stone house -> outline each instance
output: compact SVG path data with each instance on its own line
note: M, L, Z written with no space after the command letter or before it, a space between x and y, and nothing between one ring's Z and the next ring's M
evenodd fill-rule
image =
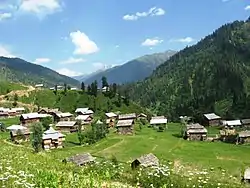
M14 142L18 142L19 140L28 141L30 137L30 133L31 134L27 128L21 125L12 125L6 128L6 129L10 131L10 136L12 141Z
M135 120L137 117L135 113L130 113L132 114L122 114L118 116L118 120L132 120L130 119Z
M150 126L151 126L159 130L160 131L162 131L166 129L167 127L167 118L166 118L163 116L155 116L157 117L152 117L150 121Z
M208 114L204 114L204 125L207 126L218 126L220 123L221 119L222 118L214 113L210 113Z
M92 116L94 113L91 109L87 108L77 108L75 111L76 114L79 115L88 115Z
M241 122L242 126L245 127L249 127L250 129L250 119L242 119Z
M159 166L159 160L156 156L151 153L144 155L134 160L131 164L132 169L134 169L140 166L145 167Z
M90 115L79 115L74 119L80 121L81 121L82 124L86 124L87 125L92 123L93 117Z

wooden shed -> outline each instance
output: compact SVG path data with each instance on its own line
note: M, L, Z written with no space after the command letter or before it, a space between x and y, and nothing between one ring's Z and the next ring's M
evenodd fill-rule
M88 164L93 163L95 162L95 158L89 153L83 153L85 154L80 154L70 157L66 159L66 162L70 162L74 163L79 166L82 166Z
M150 126L155 128L159 130L159 131L163 131L166 130L167 126L166 123L167 125L167 118L166 118L163 116L155 116L157 117L152 117L150 121Z
M222 118L214 113L207 113L209 114L204 114L204 122L205 126L214 126L212 125L216 126L220 124L221 119Z
M42 144L44 149L47 150L58 148L62 148L63 146L63 142L65 139L65 135L61 134L60 132L56 131L51 127L46 131L44 132L43 137L43 142Z
M54 122L65 121L70 121L73 116L74 115L68 112L64 113L60 112L56 112L58 113L53 113Z
M77 130L77 122L75 121L60 121L56 124L56 128L60 130L62 132L76 132Z
M244 131L242 131L238 133L237 143L240 144L250 143L250 131L248 130Z
M159 166L159 160L156 156L151 153L147 154L146 154L134 160L131 164L132 169L134 169L138 167L138 166L147 167L155 166Z
M203 141L207 139L207 129L203 126L197 123L195 124L188 124L186 127L186 129L184 137L188 140L192 140Z
M41 119L47 117L51 117L50 115L46 114L30 113L26 114L22 114L20 117L20 121L22 125L26 125L25 126L36 122L40 122Z
M106 119L106 124L110 126L108 127L114 127L115 126L115 122L117 119L118 115L112 112L108 112L110 113L105 113Z
M117 129L117 133L120 134L125 134L123 135L128 134L133 134L133 130L134 120L132 119L128 119L130 120L118 120L116 127Z
M31 134L27 128L21 125L12 125L6 128L6 129L10 131L10 135L11 139L13 142L21 140L26 141L28 141L30 137L30 133Z
M243 127L250 127L250 119L242 119L241 122Z

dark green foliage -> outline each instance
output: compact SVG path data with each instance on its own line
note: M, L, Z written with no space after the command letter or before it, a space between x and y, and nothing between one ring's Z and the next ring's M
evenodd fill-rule
M4 95L12 91L17 90L23 90L28 89L20 84L14 83L13 83L2 81L0 81L0 95ZM0 73L1 75L1 70Z
M82 145L85 137L84 133L82 131L83 126L81 121L78 121L77 124L78 125L77 134L80 145Z
M58 88L56 84L54 87L54 94L57 95Z
M177 120L180 115L187 115L193 117L200 122L203 113L215 112L226 118L245 118L249 117L250 111L250 94L250 53L249 49L250 45L250 22L237 21L233 23L225 25L195 45L184 49L172 57L166 62L158 67L151 76L142 82L132 85L128 85L122 89L125 91L131 89L129 93L133 100L144 106L153 110L158 114L165 115L170 119Z
M107 81L107 79L104 75L102 78L102 89L104 87L108 87L109 85Z
M79 83L78 81L72 78L62 75L61 75L54 71L48 68L28 62L18 58L12 58L0 57L0 80L5 80L15 82L21 82L27 84L31 84L33 85L38 83L42 83L46 85L47 86L52 86L56 84L61 84L65 83L76 86L80 84Z
M126 89L124 99L124 103L128 106L129 106L130 98L128 89L127 91Z
M42 124L44 129L45 130L49 129L51 123L52 125L53 121L51 117L44 117L46 118L42 118L41 121Z
M68 84L64 83L64 92L65 96L67 92L67 85Z
M33 125L32 123L31 132L32 132L31 137L32 146L35 152L38 153L42 147L42 141L43 131L43 127L42 123L34 123Z
M15 108L17 106L18 96L15 92L13 105Z
M84 82L81 82L81 89L84 93L85 91L85 86Z
M5 132L6 130L6 125L5 124L0 122L0 132Z
M21 130L17 130L16 135L17 133L16 139L19 140L25 140L25 136Z

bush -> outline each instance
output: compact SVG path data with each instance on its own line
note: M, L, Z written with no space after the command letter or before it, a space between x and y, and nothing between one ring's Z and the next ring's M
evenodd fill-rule
M32 132L31 138L32 146L35 152L38 153L42 147L42 141L43 131L43 127L42 123L34 123L31 128L31 132Z

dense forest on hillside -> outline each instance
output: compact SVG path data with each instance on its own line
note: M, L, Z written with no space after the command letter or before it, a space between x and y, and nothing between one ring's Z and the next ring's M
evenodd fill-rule
M63 83L69 84L73 86L78 86L79 82L78 81L74 79L60 74L48 68L42 66L27 62L27 61L17 58L12 58L0 57L0 79L1 81L5 81L18 82L26 84L32 84L32 85L40 83L50 87L55 85L58 84L65 84Z
M215 112L226 118L250 118L250 39L250 18L246 21L237 21L223 26L193 46L184 49L172 57L166 62L158 67L149 78L141 82L123 87L123 89L129 93L132 99L141 105L149 107L158 113L166 115L172 119L176 119L181 115L189 115L198 118L204 113Z

